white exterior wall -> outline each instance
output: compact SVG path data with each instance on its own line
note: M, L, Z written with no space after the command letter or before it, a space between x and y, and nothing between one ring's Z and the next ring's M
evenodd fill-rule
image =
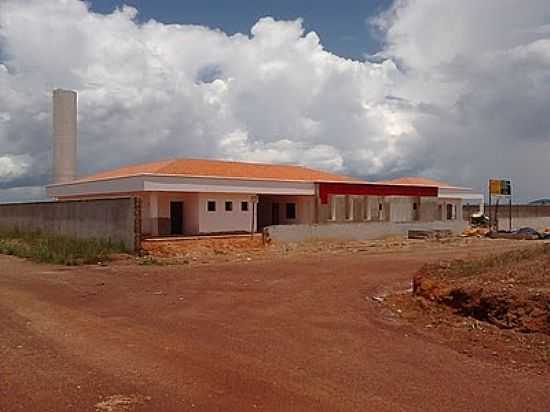
M250 232L252 225L252 208L251 195L243 194L199 193L198 198L198 209L199 233L243 232ZM209 212L207 208L208 201L216 201L216 212ZM225 201L233 201L233 211L225 211ZM249 202L248 211L241 211L241 202ZM256 231L257 225L257 217L254 215L254 223L253 230ZM256 204L253 211L256 211Z
M389 220L392 222L410 222L415 220L414 213L413 204L419 201L414 197L391 197L388 199L389 205L389 211L390 215Z
M183 230L184 234L195 234L199 233L199 220L198 203L199 195L196 193L179 193L176 192L172 193L158 193L159 199L159 218L170 218L170 202L175 201L183 201Z
M390 196L355 196L333 195L329 197L328 210L328 221L338 223L375 221L400 223L421 221L428 222L447 221L447 205L451 204L454 208L454 218L449 220L462 220L462 211L463 199L422 197ZM349 220L345 217L349 215Z
M365 203L366 213L364 217L366 221L383 221L388 217L384 214L387 210L387 206L384 197L380 196L365 196ZM382 210L380 210L380 205L382 205Z
M312 196L278 196L274 198L280 205L279 212L279 218L280 224L310 224L314 222L315 218L315 198ZM287 219L286 214L286 203L296 203L296 219Z
M261 207L260 208L263 215L259 217L262 222L271 222L272 212L272 207L273 203L279 203L279 224L285 225L294 224L311 224L315 222L315 206L316 200L315 196L282 196L260 196ZM294 203L296 206L296 219L287 219L286 212L286 203Z
M439 199L430 197L421 197L419 200L418 220L424 222L430 222L438 220L438 205Z
M183 232L187 235L199 234L198 201L198 194L194 193L181 193L175 192L171 193L163 192L144 192L142 195L142 233L155 236L159 235L159 220L164 220L165 222L171 218L170 213L170 202L175 201L183 201Z
M458 198L456 199L448 198L438 199L437 205L437 209L435 219L437 221L448 221L447 216L447 205L452 205L454 209L454 218L449 220L456 220L463 221L463 199Z

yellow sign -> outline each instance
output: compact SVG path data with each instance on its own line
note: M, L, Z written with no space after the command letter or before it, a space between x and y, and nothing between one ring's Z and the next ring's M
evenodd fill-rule
M492 179L489 182L490 195L495 195L510 196L511 194L511 181L509 180L500 180Z
M493 195L500 195L501 193L502 180L490 180L490 193Z

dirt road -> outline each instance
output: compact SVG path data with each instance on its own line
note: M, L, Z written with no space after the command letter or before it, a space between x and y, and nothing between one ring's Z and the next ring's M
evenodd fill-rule
M550 376L517 370L466 356L433 339L417 333L411 326L384 318L370 297L385 288L408 287L412 273L428 260L465 255L470 251L449 249L342 256L295 257L237 263L196 266L122 265L70 268L39 265L0 255L0 411L248 411L260 410L269 411L466 411L547 411L550 407Z

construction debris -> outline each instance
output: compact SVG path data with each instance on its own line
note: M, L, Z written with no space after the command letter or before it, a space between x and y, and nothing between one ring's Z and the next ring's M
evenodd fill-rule
M463 232L463 236L470 237L486 237L491 230L485 227L469 227Z
M489 222L490 224L489 218L481 213L475 213L471 216L470 221L470 225L476 227L483 227L485 228L489 227Z
M408 230L408 239L425 239L423 240L432 239L439 239L448 238L452 236L452 230Z
M550 239L550 233L544 232L539 232L532 228L525 227L515 231L493 231L489 232L488 237L495 239L503 239L526 240L531 240Z

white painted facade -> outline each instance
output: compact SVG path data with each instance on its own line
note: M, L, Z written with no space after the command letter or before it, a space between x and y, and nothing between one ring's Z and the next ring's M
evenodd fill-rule
M183 202L183 235L232 232L249 232L258 230L257 204L252 205L252 198L258 195L267 196L275 196L281 204L280 212L280 220L283 224L302 223L312 223L314 219L315 196L315 184L310 182L292 181L271 181L252 179L248 180L244 179L147 175L141 175L93 181L77 181L64 184L47 186L49 196L62 200L85 198L103 198L130 195L139 196L142 200L142 233L152 236L173 234L170 229L170 202ZM286 210L286 203L295 203L296 219L287 219ZM208 201L216 202L216 211L208 211ZM232 210L228 211L225 206L226 202L232 202ZM248 202L248 209L243 211L242 202Z
M464 200L480 196L459 188L440 189L440 197L337 195L329 196L329 205L321 205L316 194L316 184L311 182L291 181L274 181L254 179L197 177L143 174L138 176L130 176L92 181L79 181L52 185L47 188L49 196L62 200L89 198L104 198L126 196L136 196L142 199L142 232L145 236L192 235L215 233L239 233L256 231L270 225L309 225L317 223L383 223L446 222L450 224L462 221L462 205ZM171 202L181 202L181 229L174 221ZM209 202L215 202L215 210L209 207ZM256 204L252 203L252 198L260 201ZM248 203L247 208L242 207L243 202ZM226 209L226 202L232 205Z
M419 209L419 202L418 198L412 197L389 197L389 221L394 222L410 222L418 220L418 216L415 212Z
M198 220L199 233L214 233L250 231L256 232L257 227L257 219L255 215L256 205L251 200L251 196L246 194L202 193L198 195ZM215 211L208 211L208 202L215 202ZM228 201L231 206L231 210L226 210L226 204ZM243 202L247 205L245 210L243 210Z
M171 233L170 227L171 211L170 206L171 202L183 202L182 216L183 228L181 235L195 235L213 233L248 232L257 230L257 219L254 213L256 208L251 199L251 195L245 194L217 193L152 192L142 193L142 230L144 234L152 236L177 234L179 233ZM209 210L208 202L215 202L215 210ZM231 204L230 210L226 210L226 202Z
M198 197L198 193L192 193L176 192L172 193L158 192L141 193L142 203L142 232L149 235L156 236L160 234L170 234L166 228L163 231L162 222L167 222L171 219L170 210L170 202L177 201L183 202L183 233L195 234L199 234L199 218Z
M286 195L280 196L269 196L261 195L258 213L258 219L261 224L266 222L275 223L286 225L291 224L310 224L315 223L315 212L316 198L313 196L290 196ZM294 216L289 214L288 207L294 207ZM273 216L273 207L274 203L278 205L276 209L276 216Z

